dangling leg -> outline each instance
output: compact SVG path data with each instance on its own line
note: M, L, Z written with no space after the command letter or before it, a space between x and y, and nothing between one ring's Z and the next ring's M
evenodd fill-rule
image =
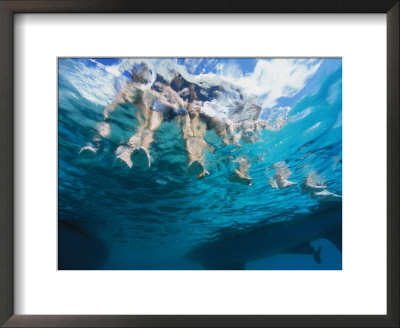
M128 146L132 148L136 148L140 147L142 142L142 138L143 132L146 127L146 121L144 121L140 113L138 112L136 112L136 117L139 123L138 129L136 133L130 138L128 142Z
M150 156L148 148L150 143L153 141L152 134L148 129L145 129L143 133L142 145L133 149L131 156L131 159L134 164L138 166L144 168L146 168L150 167Z
M150 157L147 150L142 147L144 136L146 134L148 122L147 117L147 113L144 108L138 106L141 110L141 114L138 110L136 113L137 120L139 121L139 126L137 132L129 139L128 143L129 149L127 153L129 152L129 158L132 164L132 165L136 165L140 167L150 167Z
M188 154L188 173L191 175L197 175L198 178L202 178L210 173L204 167L204 152L208 145L204 138L206 130L206 125L199 120L198 113L191 118L190 119L190 115L185 115L181 118L183 119L182 132L183 137L186 143L186 147Z
M274 178L276 181L280 189L296 185L298 183L293 182L288 180L288 178L291 174L291 170L287 167L285 163L279 163L276 166L278 170L275 175Z
M124 145L119 146L116 151L117 158L118 158L124 162L131 168L135 164L136 158L134 158L133 154L136 153L141 146L143 133L147 125L147 112L145 107L141 102L137 107L140 109L136 111L136 117L139 123L137 131L128 141L126 146Z
M245 157L241 157L240 159L236 161L239 165L239 169L235 168L234 167L234 171L235 175L232 176L228 179L232 182L235 182L247 185L251 185L252 181L252 179L248 174L248 170L251 165L247 160Z
M133 155L134 151L139 149L141 145L142 141L142 137L144 130L146 126L146 122L139 111L136 112L136 117L139 122L138 130L128 141L126 146L124 145L119 146L116 151L117 158L118 158L127 164L130 168L134 165L135 161L132 155Z
M150 110L146 112L148 120L144 121L138 118L141 123L137 135L133 136L130 140L130 144L134 149L132 153L132 159L133 163L141 167L150 167L150 145L154 140L153 136L155 131L158 129L162 122L163 117L161 112L154 111Z
M187 147L189 163L188 168L188 173L191 175L197 175L198 178L202 178L210 173L205 169L204 164L204 152L207 147L207 142L203 139L199 137L191 137L186 140L186 147Z
M149 126L150 131L151 131L154 133L160 126L162 122L163 118L163 114L157 111L151 111L150 115Z

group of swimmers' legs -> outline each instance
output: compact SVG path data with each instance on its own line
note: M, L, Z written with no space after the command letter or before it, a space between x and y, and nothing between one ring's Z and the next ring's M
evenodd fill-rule
M204 137L208 128L213 129L221 139L224 144L238 143L241 137L241 132L235 131L237 127L229 122L222 122L215 118L208 118L200 117L202 102L198 101L195 86L192 85L178 92L172 89L169 83L152 82L152 72L145 63L133 65L132 72L132 81L124 84L115 99L103 110L104 121L98 123L98 137L109 138L111 133L110 125L107 121L111 113L121 104L125 102L135 104L138 109L136 115L139 125L135 134L130 137L127 143L118 147L116 151L116 156L130 167L137 166L150 167L150 147L154 139L154 133L160 127L164 116L171 112L179 118L181 128L186 147L188 159L188 172L201 178L209 174L205 167L205 153L209 146ZM247 173L250 165L243 161L239 162L239 167L234 169L234 177L230 180L237 182L250 185L252 180ZM96 149L89 145L82 148L80 154L89 157L96 153ZM189 95L190 99L187 103L180 97L184 94Z
M328 191L327 186L323 181L323 179L319 177L315 171L310 171L307 175L305 180L301 186L303 193L310 193L312 198L319 198L323 200L336 201L341 201L342 196L333 193ZM269 177L269 182L270 186L274 189L282 189L293 186L297 185L297 183L289 180L288 179L291 174L291 171L288 167L284 161L276 163L272 166L276 171L275 177Z

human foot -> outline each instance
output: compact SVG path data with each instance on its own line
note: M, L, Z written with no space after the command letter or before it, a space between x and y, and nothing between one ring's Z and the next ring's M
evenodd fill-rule
M203 165L200 161L196 160L193 160L189 165L187 170L189 175L194 175L199 177L200 178L199 176L205 172L203 171L206 171Z
M322 190L324 191L316 192L312 193L312 197L314 198L319 197L324 201L342 201L342 196L335 194L326 190Z
M97 149L92 146L92 145L89 144L85 146L81 148L81 149L79 152L80 157L85 160L92 160L96 158L97 153Z
M115 155L116 153L118 159L123 163L124 163L130 168L132 168L133 164L131 159L131 155L133 151L133 148L122 145L120 146L119 146L115 152Z
M134 149L131 155L131 160L133 164L133 165L138 166L142 168L149 168L150 166L150 156L147 150L142 147L139 147Z
M276 180L278 185L280 189L286 188L292 186L297 185L297 183L295 182L290 181L286 179L278 179Z
M234 175L228 178L230 182L238 183L251 186L250 185L252 184L252 178L248 176L242 175Z
M207 175L209 175L209 172L208 171L204 169L204 171L198 175L198 179L200 179L206 176Z

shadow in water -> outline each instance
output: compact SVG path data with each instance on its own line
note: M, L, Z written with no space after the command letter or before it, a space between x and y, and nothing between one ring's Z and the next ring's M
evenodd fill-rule
M105 246L98 240L86 232L83 227L73 220L59 220L58 227L58 270L92 270L101 268L108 256L108 252Z

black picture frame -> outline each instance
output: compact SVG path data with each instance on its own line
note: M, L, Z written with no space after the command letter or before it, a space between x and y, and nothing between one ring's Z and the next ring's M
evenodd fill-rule
M178 0L150 0L146 1L112 0L75 1L71 0L0 0L0 61L1 65L0 80L0 226L0 323L5 327L236 327L399 327L399 147L399 0L211 0L194 1ZM15 13L385 13L387 17L387 315L295 315L291 316L273 315L239 316L219 315L159 315L93 315L14 315L13 245L14 185L14 156L13 71L13 21Z

